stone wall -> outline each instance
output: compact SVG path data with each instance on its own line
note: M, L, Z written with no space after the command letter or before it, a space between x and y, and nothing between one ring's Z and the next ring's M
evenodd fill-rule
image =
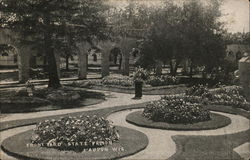
M247 100L250 101L250 56L246 56L248 57L242 57L244 58L240 59L239 64L239 71L240 79L240 83L244 90L246 97L247 95Z

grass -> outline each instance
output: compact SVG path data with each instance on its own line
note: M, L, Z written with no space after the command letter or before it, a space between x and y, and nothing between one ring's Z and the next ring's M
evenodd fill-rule
M249 143L250 139L250 130L234 134L225 135L217 136L174 136L173 139L175 142L177 146L177 152L168 160L194 160L192 159L201 160L235 160L242 159L237 153L233 151L234 148L248 141Z
M79 112L67 114L58 115L54 116L48 116L36 118L30 119L15 120L11 121L4 122L0 122L0 131L1 131L17 127L22 126L30 125L35 124L41 121L43 121L47 119L59 119L60 117L67 116L79 116L83 114L91 116L91 115L95 115L105 117L105 118L112 113L118 111L125 109L140 108L144 107L146 104L147 103L142 103L140 104L126 105L113 107L111 108L100 109L91 111Z
M33 97L29 97L21 95L16 95L16 91L9 91L9 90L1 92L1 99L4 99L0 102L1 108L1 112L4 113L20 113L35 112L44 111L55 110L73 108L78 108L86 106L91 105L97 104L103 102L105 99L105 95L102 93L90 91L88 91L81 89L74 89L74 91L78 92L81 96L80 100L73 104L72 103L66 104L60 104L60 102L54 103L47 100L46 98L44 89L42 89L38 91L35 91L40 94ZM12 96L15 95L14 97Z
M211 120L207 121L190 124L174 124L163 122L155 122L151 120L150 120L142 115L142 111L138 111L136 112L131 113L126 117L126 121L130 123L134 124L138 126L150 128L164 129L169 130L202 130L215 129L223 127L229 125L231 122L230 118L218 114L212 113L211 114Z
M233 151L233 147L234 148L250 140L250 130L238 133L220 136L174 136L173 138L177 145L177 152L169 160L183 160L181 159L190 160L204 160L202 159L210 160L226 160L241 159L237 153ZM83 114L91 115L96 114L97 116L101 116L106 117L112 113L118 111L126 109L139 108L145 107L146 103L131 105L118 106L114 107L90 111L76 113L45 117L40 118L19 120L6 122L0 122L0 131L6 130L12 128L28 125L35 124L38 122L48 119L54 118L55 119L59 118L64 115L79 116ZM241 109L229 106L215 105L209 105L204 107L208 108L207 109L215 111L219 111L234 114L238 114L247 118L250 119L250 113Z
M111 145L104 146L102 152L101 150L97 151L85 151L81 152L67 151L59 150L52 148L43 147L35 146L27 146L27 144L30 144L30 139L32 132L32 130L18 134L9 138L5 139L2 144L2 149L6 152L16 157L24 159L54 159L56 156L56 159L65 159L63 160L72 159L115 159L131 155L142 150L147 146L148 142L147 136L141 132L123 127L116 127L119 131L120 137L119 142L114 143Z

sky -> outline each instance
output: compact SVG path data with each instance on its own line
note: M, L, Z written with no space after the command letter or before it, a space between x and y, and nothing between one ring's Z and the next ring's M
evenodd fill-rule
M241 32L246 31L244 32L249 32L249 23L250 16L249 18L250 12L249 13L250 8L250 4L249 0L225 0L225 1L222 7L221 8L222 13L226 14L228 14L221 18L221 19L227 23L226 26L229 32Z
M250 8L250 4L249 0L222 0L224 1L221 7L221 9L223 16L220 20L223 22L225 22L225 26L229 32L235 33L238 32L249 32L250 28L249 24L250 22L250 11L249 13ZM139 1L143 3L146 3L150 5L157 5L162 0L131 0L134 1ZM110 0L114 5L121 6L126 5L126 0ZM173 0L178 3L184 0ZM206 0L202 0L200 1L204 1Z

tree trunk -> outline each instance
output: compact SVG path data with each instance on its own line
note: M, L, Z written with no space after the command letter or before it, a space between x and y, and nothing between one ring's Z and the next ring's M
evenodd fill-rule
M23 48L25 47L20 47L20 49L18 51L18 68L19 72L18 70L19 83L26 83L30 76L29 74L30 66L30 52L27 47Z
M192 79L193 73L193 63L191 59L190 64L190 70L189 75L190 79Z
M161 61L157 61L156 68L156 74L157 76L161 76L162 74L162 67L163 63Z
M67 54L65 58L66 66L66 71L70 70L69 69L69 56Z
M129 76L129 53L125 51L126 52L122 52L123 54L122 53L123 56L122 61L122 65L123 75Z
M102 50L101 57L102 55L102 67L101 71L102 73L102 77L108 76L109 74L109 64L110 66L109 62L110 64L109 59L109 55L108 50Z
M91 46L87 42L83 42L80 44L78 44L79 51L78 54L78 67L79 69L78 74L78 78L81 79L86 79L87 77L87 51Z
M171 59L170 62L170 73L173 77L174 70L174 67Z
M55 89L60 87L61 86L59 77L58 76L58 70L57 66L56 59L54 51L52 38L52 34L49 28L50 23L50 19L49 15L46 15L45 22L48 28L47 32L45 32L45 52L47 57L48 63L48 68L49 78L48 87L51 88L55 88Z

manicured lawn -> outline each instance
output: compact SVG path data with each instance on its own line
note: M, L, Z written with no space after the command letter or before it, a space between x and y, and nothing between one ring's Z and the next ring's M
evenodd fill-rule
M197 159L218 160L225 159L227 160L240 159L239 155L232 149L246 142L250 141L249 137L250 133L250 130L248 130L243 132L234 134L219 136L178 136L172 137L177 144L177 153L169 159L180 160L185 159L192 160ZM67 115L75 116L79 116L83 114L101 116L106 117L110 114L117 111L126 109L139 108L143 108L146 103L141 104L119 106L110 108L102 109L91 111L83 112L68 114ZM19 120L15 121L5 122L0 123L0 131L4 130L21 126L33 124L48 119L57 119L65 115L61 115L57 116L53 116L40 118ZM241 109L229 106L215 105L204 106L210 110L219 111L234 114L238 114L247 118L250 119L250 113Z
M145 103L140 103L142 104L127 105L115 107L102 109L90 111L73 113L67 114L58 115L54 116L49 116L37 118L31 119L27 119L17 120L5 122L0 122L0 131L6 130L8 129L17 127L22 126L35 124L41 121L43 121L47 119L59 119L60 117L67 116L78 116L83 115L81 114L92 116L90 115L95 115L99 116L106 117L110 114L117 111L125 109L140 108L144 107L147 104Z
M155 122L143 116L142 115L142 111L139 111L131 113L126 117L126 121L133 124L144 127L151 128L163 129L172 130L200 130L215 129L223 127L229 125L231 122L230 118L224 116L219 114L211 113L211 120L190 124L174 124L163 122Z
M56 103L50 101L46 99L46 95L42 89L40 93L38 88L36 92L40 94L32 97L25 96L19 95L15 95L18 94L14 91L7 90L5 91L1 91L0 97L1 103L0 101L1 108L1 112L4 113L20 113L33 112L44 111L55 110L73 108L77 108L100 103L104 101L105 99L105 95L99 92L87 91L83 89L77 89L77 88L73 90L80 93L81 98L77 102L73 103L64 104L66 103L60 104L60 101Z
M242 159L237 153L232 150L236 147L237 147L242 144L250 141L250 130L234 134L225 135L217 136L174 136L173 138L177 146L177 152L168 160L223 160L235 160Z
M2 146L3 150L12 155L20 158L29 159L57 159L61 159L65 160L72 159L114 159L119 158L133 154L142 150L147 146L148 140L146 135L138 131L122 127L116 127L119 131L120 137L119 141L112 144L113 145L108 145L103 147L98 150L91 149L91 150L87 149L81 152L69 151L59 150L57 149L44 147L27 145L30 144L30 138L33 131L32 130L18 134L3 141Z

